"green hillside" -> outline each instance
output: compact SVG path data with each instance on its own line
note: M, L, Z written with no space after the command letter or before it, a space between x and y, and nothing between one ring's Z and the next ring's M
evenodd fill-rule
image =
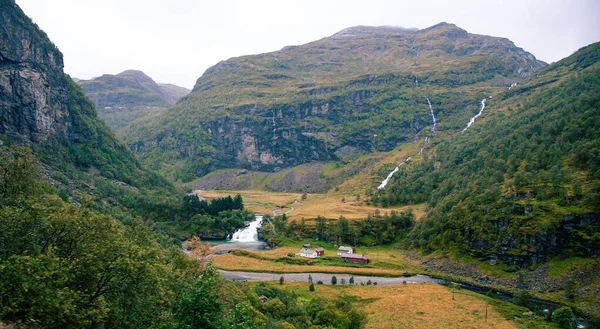
M115 75L106 74L90 80L78 80L77 84L81 86L85 94L94 102L99 116L119 137L129 124L136 119L154 115L164 112L166 108L174 104L181 98L189 93L188 89L170 84L158 84L141 71L128 70Z
M416 227L407 240L407 244L430 250L451 250L476 256L491 262L500 260L510 267L522 267L547 261L554 255L591 257L600 255L600 92L600 43L583 48L573 55L540 71L536 77L506 92L501 100L496 100L490 118L473 126L441 143L420 162L405 167L396 174L388 186L374 195L372 202L386 205L428 203L432 210Z
M218 63L199 78L191 94L165 113L132 123L124 138L129 147L137 153L145 164L177 180L189 181L215 170L225 168L239 168L263 171L276 171L310 162L338 160L378 151L390 151L399 144L421 140L427 136L435 138L460 129L478 109L480 100L529 76L545 65L506 39L471 34L451 24L442 23L427 29L420 30L380 27L357 27L344 30L330 37L301 46L287 47L272 53L234 58ZM436 136L430 136L433 124L428 99L438 122Z

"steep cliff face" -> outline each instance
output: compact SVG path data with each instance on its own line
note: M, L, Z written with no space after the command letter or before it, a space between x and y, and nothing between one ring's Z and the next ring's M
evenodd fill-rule
M54 176L51 181L58 182L67 190L78 190L83 187L95 185L95 179L116 181L138 187L149 187L151 182L163 187L170 185L158 175L149 172L141 166L124 144L117 140L104 123L98 119L94 106L81 90L63 71L63 56L43 32L32 22L12 0L1 0L0 7L0 138L6 142L12 142L29 145L44 164L48 176Z
M39 142L44 141L51 135L59 134L66 137L71 134L71 119L66 105L67 91L67 82L62 71L63 67L62 55L54 45L49 41L44 33L35 27L31 21L26 18L18 6L12 1L1 1L0 6L0 16L2 24L0 24L0 134L4 134L13 139L24 142Z
M412 30L384 27L357 27L344 30L330 37L301 46L287 47L272 53L234 58L221 62L209 69L198 80L193 91L171 110L149 119L135 122L124 136L125 141L142 159L156 168L179 168L175 178L189 181L218 168L241 168L269 171L315 161L330 161L350 149L356 154L393 150L398 144L424 138L429 130L424 128L432 125L427 99L432 103L440 131L454 131L459 129L479 107L480 100L497 91L504 90L514 82L530 75L545 64L505 39L471 34L451 24L443 23L424 30Z

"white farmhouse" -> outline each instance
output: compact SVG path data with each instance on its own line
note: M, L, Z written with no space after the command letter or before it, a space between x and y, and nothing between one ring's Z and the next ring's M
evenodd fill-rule
M342 256L355 253L354 252L354 248L345 246L340 246L338 249L337 254L338 256Z
M299 254L299 256L307 258L317 258L318 256L317 252L314 250L310 249L302 248Z

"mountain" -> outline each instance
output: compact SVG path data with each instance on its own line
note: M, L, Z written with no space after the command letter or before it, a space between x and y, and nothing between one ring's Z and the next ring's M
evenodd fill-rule
M476 257L492 263L500 262L509 269L526 267L546 262L555 257L599 257L600 251L600 137L600 42L581 49L571 56L538 71L535 77L507 90L494 101L494 110L485 114L487 119L477 123L462 133L458 133L439 144L431 154L426 154L422 160L402 167L386 187L373 196L372 202L385 205L401 205L425 202L432 210L420 221L408 238L409 244L428 250L447 250Z
M42 162L45 176L58 189L62 196L73 199L86 194L97 196L98 207L104 207L108 204L121 204L133 211L153 217L169 208L167 200L177 194L172 184L159 175L143 167L125 145L115 137L107 126L98 118L93 104L63 70L63 56L47 37L21 10L13 1L1 1L0 46L0 138L4 146L25 145L33 149L35 156ZM163 204L162 209L156 204Z
M141 117L155 114L174 104L181 98L189 93L189 89L170 84L158 84L143 72L135 70L128 70L115 75L106 74L90 80L78 80L77 82L82 88L84 92L95 104L99 117L103 120L118 134L131 122Z
M169 110L156 116L135 122L129 128L124 140L143 162L175 179L190 181L218 169L233 168L271 172L304 164L333 161L350 161L363 154L389 151L402 144L439 136L457 131L477 112L482 99L532 75L546 65L506 39L470 34L452 24L442 23L426 29L414 30L390 27L357 27L346 29L329 37L305 45L289 47L271 53L233 58L219 63L206 71L198 80L192 92ZM432 113L436 119L436 135L432 136ZM291 190L303 187L293 185Z

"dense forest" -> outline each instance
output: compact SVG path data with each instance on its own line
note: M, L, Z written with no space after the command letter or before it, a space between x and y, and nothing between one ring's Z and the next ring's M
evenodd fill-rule
M298 240L309 238L319 240L338 245L346 244L356 246L361 245L365 246L384 245L400 242L414 226L415 221L413 213L409 210L404 212L391 211L382 215L378 210L373 214L368 214L366 219L350 221L342 216L337 220L329 219L319 216L315 219L308 220L302 219L298 222L297 220L288 220L286 214L274 217L265 216L265 221L261 229L260 235L270 246L278 246L281 242L281 237L286 237Z

